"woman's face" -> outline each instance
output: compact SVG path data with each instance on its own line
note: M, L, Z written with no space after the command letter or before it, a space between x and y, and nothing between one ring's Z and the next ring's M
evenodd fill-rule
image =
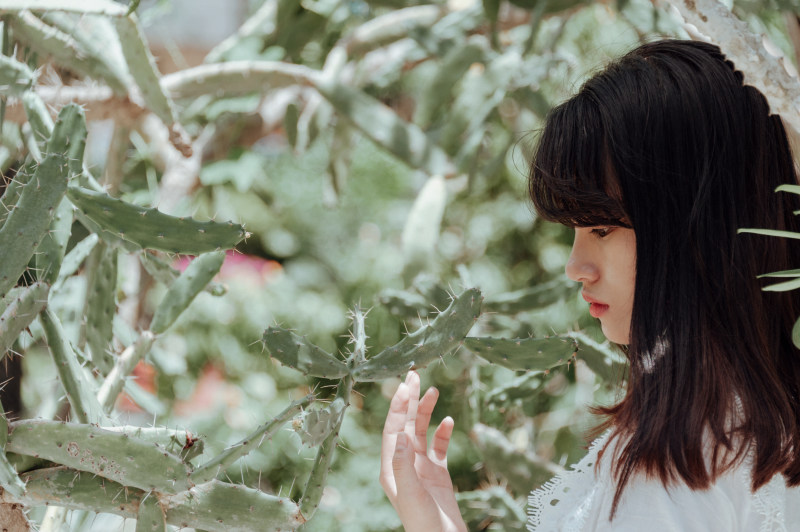
M636 255L635 233L632 229L610 226L599 227L579 227L575 229L575 237L571 254L566 266L566 274L570 279L583 283L582 296L590 305L590 314L600 320L603 333L610 341L620 344L629 344L630 328L634 295Z

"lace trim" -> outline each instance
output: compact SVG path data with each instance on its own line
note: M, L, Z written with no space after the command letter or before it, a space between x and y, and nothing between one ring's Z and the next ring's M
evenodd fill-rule
M531 532L545 532L549 530L558 530L562 532L578 532L583 528L594 504L597 493L601 491L605 483L604 476L595 477L594 468L598 453L609 437L610 430L592 443L586 455L569 470L556 476L531 493L528 500L528 520L527 529Z
M775 474L769 482L752 494L752 500L753 506L763 519L759 528L759 532L787 532L786 523L783 513L786 503L787 494L785 480L782 474ZM751 450L747 455L744 461L744 465L748 474L743 476L744 489L750 492L753 461L753 451Z

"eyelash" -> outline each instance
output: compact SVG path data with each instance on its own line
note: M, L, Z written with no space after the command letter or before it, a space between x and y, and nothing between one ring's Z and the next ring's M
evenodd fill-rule
M602 227L598 228L591 229L591 233L597 237L597 238L601 238L601 239L606 237L612 232L614 228L612 227Z

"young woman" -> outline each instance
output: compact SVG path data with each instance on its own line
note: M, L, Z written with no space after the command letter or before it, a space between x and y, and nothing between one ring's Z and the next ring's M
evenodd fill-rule
M565 273L582 284L582 294L609 340L622 346L630 365L623 398L613 406L593 409L604 419L587 456L570 471L532 493L529 529L540 531L800 531L800 353L791 342L792 325L800 314L800 299L796 293L764 291L761 274L800 267L800 245L795 241L736 232L740 228L767 228L800 231L798 195L773 192L781 184L797 184L790 147L780 118L770 115L766 100L712 44L666 40L637 47L585 83L579 93L549 113L530 170L529 193L540 216L575 228L575 240ZM464 531L446 466L446 452L454 423L449 416L436 428L430 450L425 436L438 392L431 388L419 399L419 377L411 372L392 400L383 436L381 483L408 531Z

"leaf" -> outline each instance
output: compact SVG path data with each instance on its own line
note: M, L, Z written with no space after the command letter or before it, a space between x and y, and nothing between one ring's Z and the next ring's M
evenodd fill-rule
M739 228L736 233L747 233L787 238L796 239L800 239L800 233L787 231L766 229Z
M781 192L783 191L792 193L796 194L800 194L800 185L796 185L785 184L778 186L775 190L775 192Z
M763 291L780 292L788 291L800 288L800 277L792 280L774 284L766 286L762 288Z

